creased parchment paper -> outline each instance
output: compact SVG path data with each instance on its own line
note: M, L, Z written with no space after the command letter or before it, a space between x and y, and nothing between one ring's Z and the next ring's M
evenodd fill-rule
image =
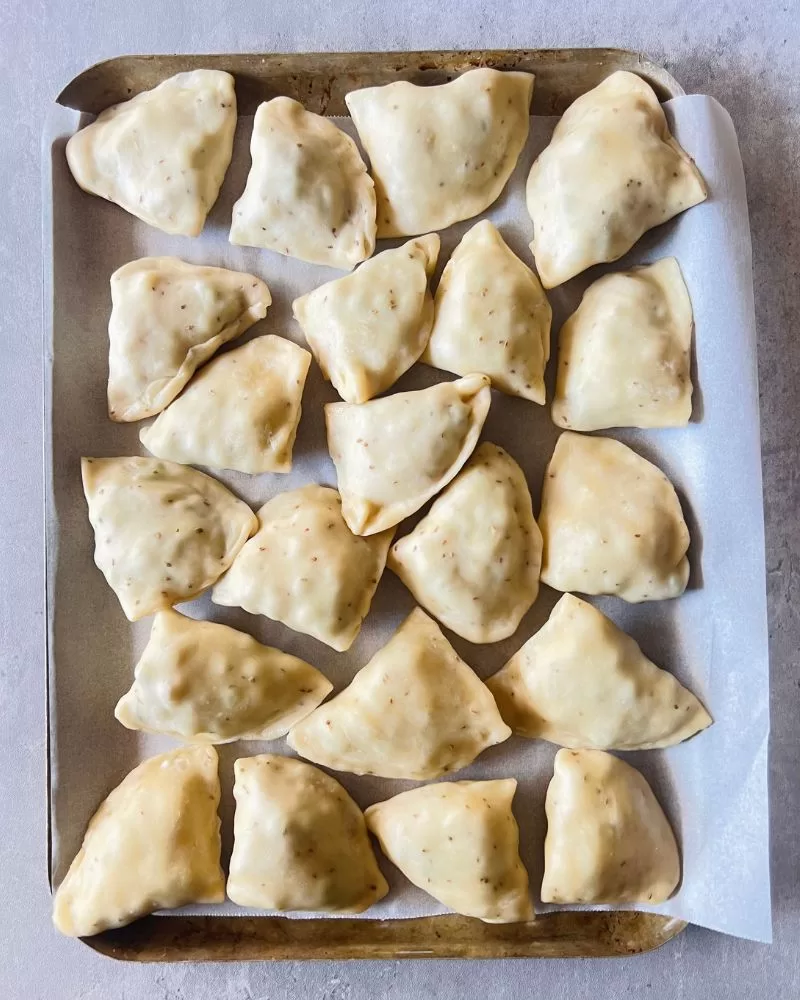
M690 588L680 600L632 606L614 598L592 600L638 640L647 655L673 672L707 704L716 724L689 743L671 749L625 755L650 780L677 833L682 848L683 880L676 897L654 910L732 934L764 941L771 939L767 794L768 682L763 523L750 239L743 174L735 134L728 114L709 97L684 97L666 106L678 139L696 159L710 187L710 200L644 237L628 256L610 268L596 268L548 294L554 309L554 349L548 373L548 398L552 398L558 328L590 281L606 271L677 255L692 297L696 322L694 421L686 429L610 432L662 467L677 487L692 535ZM304 343L290 312L292 299L342 273L227 243L231 206L245 185L251 119L240 119L233 162L202 238L192 239L161 234L100 199L83 194L68 175L63 146L80 121L75 113L58 107L51 115L44 145L51 159L53 294L51 405L47 415L51 462L47 516L51 754L51 877L57 885L79 847L86 824L102 798L138 761L173 744L125 730L113 717L114 704L131 683L132 669L149 633L150 619L131 626L92 560L93 541L81 488L80 455L106 456L142 453L136 425L113 425L106 412L108 280L112 270L139 256L161 254L253 272L267 281L275 301L267 317L243 339L271 332ZM339 691L389 636L414 604L402 584L387 570L359 640L342 654L269 620L213 605L207 595L180 610L241 628L323 669ZM513 776L520 782L514 806L537 909L545 826L543 805L555 747L514 737L485 753L455 779ZM256 508L279 491L312 482L335 485L335 473L326 452L322 404L337 398L313 363L290 476L214 473ZM496 393L483 436L509 450L526 472L537 511L543 471L557 436L547 408ZM549 138L555 119L534 118L528 143L504 195L488 214L515 251L530 264L531 223L524 206L524 187L530 163ZM448 634L458 652L484 678L498 669L545 620L558 596L546 587L514 636L493 646L476 646ZM445 911L408 882L381 857L392 892L364 918L411 917ZM287 753L285 741L221 746L223 853L226 862L231 848L233 760L266 750ZM362 807L413 786L408 782L335 773ZM417 364L392 391L422 387L453 377ZM441 269L472 220L442 232ZM227 902L213 912L248 913ZM378 251L401 241L381 241ZM420 515L400 527L409 531Z

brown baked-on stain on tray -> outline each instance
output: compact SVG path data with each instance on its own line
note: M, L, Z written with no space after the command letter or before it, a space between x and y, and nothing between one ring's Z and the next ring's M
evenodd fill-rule
M327 115L348 115L343 96L352 89L390 83L402 78L425 86L447 82L465 71L480 66L534 73L536 79L532 109L534 115L560 114L577 98L617 70L631 70L648 82L662 101L683 94L683 89L667 71L636 52L618 49L579 49L485 50L408 52L175 55L127 55L101 62L83 71L66 86L55 100L60 104L92 115L153 87L174 74L200 68L223 70L234 74L239 115L253 115L258 104L281 94L302 102L309 112Z
M143 962L290 959L342 959L562 957L625 956L657 948L683 931L687 922L662 915L625 911L574 911L541 914L533 921L514 924L487 924L477 919L454 915L395 920L209 916L151 916L83 941L97 951L117 959ZM662 101L684 93L668 72L638 53L619 49L535 49L362 53L217 54L213 55L129 55L108 60L84 70L63 89L56 102L90 115L153 87L174 74L199 68L227 70L235 76L239 115L252 115L260 102L282 94L302 102L309 111L326 115L347 115L344 96L349 90L407 79L418 84L441 84L476 66L532 72L536 78L532 114L559 115L576 98L616 70L632 70L648 82Z
M641 953L660 947L687 927L684 921L654 914L624 911L574 911L543 914L527 923L489 925L477 919L454 915L395 920L325 919L296 920L279 917L236 917L152 916L84 941L96 950L114 959L148 962L181 961L242 961L272 959L330 959L471 958L545 958L620 957Z

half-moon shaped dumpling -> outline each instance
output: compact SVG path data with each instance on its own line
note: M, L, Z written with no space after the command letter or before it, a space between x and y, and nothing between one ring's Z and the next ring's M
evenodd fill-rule
M499 672L486 682L503 717L517 735L544 740L572 748L639 750L675 745L710 725L712 720L698 699L670 674L645 657L637 643L593 606L567 593L556 604L546 624L530 638Z
M354 141L330 120L305 110L301 104L283 95L259 105L255 116L250 147L252 163L244 192L233 208L230 243L269 249L301 260L348 270L371 255L375 245L375 188Z
M436 292L433 330L422 360L435 367L461 374L478 371L490 376L494 388L541 404L545 402L544 370L550 353L550 330L552 310L536 275L511 250L490 220L482 220L465 234L446 265Z
M281 337L268 335L256 339L211 361L191 382L181 395L159 415L153 424L140 432L140 439L147 449L157 457L186 464L197 464L255 474L266 472L288 473L291 469L293 448L301 413L301 400L311 357L308 351Z
M398 393L362 404L332 403L324 406L329 450L336 467L344 517L352 531L366 536L392 527L415 512L452 480L467 460L475 447L491 403L490 379L483 374L472 374L452 382L441 383L425 389Z
M581 431L627 426L643 428L683 426L690 420L692 405L692 386L690 370L690 354L693 320L692 306L677 260L668 257L646 267L610 274L599 279L587 289L579 306L562 327L559 336L558 380L551 413L555 425Z
M202 69L175 75L154 88L102 112L95 121L71 137L66 148L67 161L74 178L83 190L107 199L152 226L174 235L198 236L202 230L208 213L214 205L231 158L237 114L233 77L226 72Z
M253 614L261 614L311 636L339 651L348 649L358 634L384 569L387 554L394 532L386 531L368 539L352 534L342 515L342 502L336 490L316 485L309 486L279 494L264 505L258 513L260 529L244 547L228 573L213 589L212 600L219 605L241 607Z
M490 693L468 665L463 662L432 620L418 608L411 613L388 642L355 676L347 688L294 727L287 741L301 756L332 769L392 778L427 780L466 767L486 748L506 740L512 732L502 720Z
M538 595L542 538L533 516L531 498L523 471L509 455L494 444L484 443L479 446L465 467L436 500L430 511L411 533L398 540L390 550L388 565L408 587L417 601L447 627L473 643L496 642L512 634Z
M83 937L128 924L152 911L195 903L218 903L224 900L224 875L220 867L220 823L217 812L220 795L216 751L211 747L191 747L178 749L143 761L109 794L90 821L81 848L54 897L53 924L63 934Z
M417 86L405 80L351 92L344 98L369 158L377 196L378 238L411 235L438 230L481 213L499 197L527 140L534 77L527 73L478 68L440 86Z
M378 839L383 851L411 882L456 912L492 923L508 923L532 920L534 915L529 893L528 874L519 856L519 830L511 808L517 782L513 779L483 781L462 781L434 784L413 789L371 806L365 812L368 827Z
M144 457L82 458L82 475L89 516L95 535L95 562L116 594L127 617L131 622L197 596L223 574L259 523L251 510L215 479L188 467Z
M252 275L220 268L192 265L171 257L134 259L110 276L112 311L109 323L109 359L108 410L112 420L125 422L140 420L158 413L180 393L198 367L210 358L223 344L237 337L265 315L272 297L265 283Z
M234 766L235 780L233 793L236 803L234 822L234 843L227 886L228 897L239 905L273 910L360 913L388 894L388 886L376 862L361 809L336 780L311 765L289 757L267 754L237 760Z
M294 301L293 312L326 378L330 380L342 398L351 403L362 403L386 390L420 357L429 336L433 319L433 300L427 285L437 261L440 244L439 236L434 233L408 242L400 247L384 251L361 265L354 274L327 283Z
M552 903L661 903L672 895L680 879L680 859L674 834L648 783L638 771L614 756L599 750L561 750L555 756L554 774L546 794L547 833L544 846L545 868L541 891L542 902Z
M260 643L248 635L224 625L187 618L171 609L156 614L147 646L137 664L133 685L116 705L115 716L126 728L167 735L186 742L223 743L238 739L271 740L284 736L293 725L316 708L333 688L329 681L316 669L296 657Z
M706 186L692 159L672 137L663 111L651 86L631 72L617 71L572 103L555 128L551 142L533 163L526 186L527 207L535 228L531 246L540 278L547 289L560 284L595 264L613 261L625 254L645 232L706 199Z
M559 438L544 477L539 525L544 543L541 580L556 590L616 595L630 602L675 598L685 591L690 569L686 555L690 538L675 489L662 471L622 443L609 438L565 432Z

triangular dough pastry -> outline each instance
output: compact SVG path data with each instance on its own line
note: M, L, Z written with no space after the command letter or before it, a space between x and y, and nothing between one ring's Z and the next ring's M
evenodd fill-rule
M268 249L309 262L349 270L372 254L375 244L375 188L354 141L327 118L306 111L300 103L282 95L260 105L256 112L250 146L252 163L244 192L233 207L230 243Z
M291 469L293 448L301 413L301 400L311 357L309 352L282 337L270 335L258 338L211 361L192 381L180 396L158 416L154 423L140 432L140 439L147 449L157 457L186 464L197 464L255 474L266 472L288 473Z
M637 643L593 606L567 593L556 604L547 622L486 684L492 692L502 716L517 735L545 740L568 747L613 750L641 750L670 746L685 740L710 725L712 720L698 699L670 674L645 657Z
M192 265L170 256L134 260L120 268L111 276L112 313L109 322L109 359L108 410L112 420L125 422L144 419L161 411L179 394L197 368L211 357L223 344L240 335L265 315L272 297L265 283L252 275L220 268Z
M545 868L541 891L542 902L569 904L662 903L672 895L680 879L680 859L674 834L648 783L637 770L610 754L597 750L562 750L555 755L554 775L546 793L547 832L544 849Z
M672 136L663 111L651 86L631 72L617 71L575 101L561 117L550 143L532 165L527 184L527 207L535 228L531 246L540 278L547 289L560 284L595 264L614 261L627 252L646 231L707 199L706 186L694 162Z
M233 77L225 72L202 69L175 75L154 88L102 112L95 121L71 137L65 150L70 170L81 189L115 203L143 221L170 234L196 236L202 231L208 213L215 203L232 154L237 111Z
M418 234L440 229L483 212L499 197L514 168L527 139L534 76L521 72L504 72L485 67L467 71L452 81L438 86L417 86L405 80L351 92L344 97L368 157L378 196L378 238Z
M310 485L305 487L279 494L264 505L258 512L260 529L244 547L226 576L215 586L212 597L215 604L241 607L250 613L264 615L311 636L339 651L348 649L358 634L384 569L393 529L366 539L352 534L342 515L342 504L338 492L328 487Z
M398 393L362 404L334 403L325 405L328 446L337 472L345 519L353 532L369 535L392 527L415 512L452 480L467 460L475 447L491 403L490 379L483 374L472 374L452 382L443 382L426 389Z
M550 331L552 311L538 278L509 248L490 220L482 220L466 233L454 251L443 272L435 297L435 319L429 342L422 359L427 364L463 375L477 370L491 377L493 387L510 395L519 396L541 404L545 402L544 372L550 352Z
M69 936L90 936L110 928L121 927L155 910L178 907L193 903L218 903L224 900L224 876L220 866L220 823L217 812L220 795L217 752L209 746L178 749L143 761L109 794L90 821L79 852L54 897L53 920L58 930Z
M197 596L223 574L259 523L251 510L215 479L188 467L144 457L82 458L82 475L90 521L95 533L95 561L118 598L127 617L133 621Z
M267 754L235 761L235 793L234 844L227 887L228 896L239 905L273 910L360 913L388 894L388 886L376 862L361 809L336 780L311 765L289 757Z
M528 875L519 855L519 831L511 806L517 783L514 779L484 781L461 781L435 784L416 788L369 807L365 814L369 828L379 840L382 850L411 882L456 912L492 923L508 923L532 920L534 915L529 893Z
M262 645L250 636L225 625L191 619L171 610L156 614L148 643L136 666L133 685L116 705L115 716L126 728L167 735L186 742L223 743L238 739L271 740L284 736L295 723L315 709L333 688L330 682L320 672L302 660L274 648Z
M440 244L439 236L434 233L412 240L400 247L384 251L359 266L355 273L327 283L294 301L293 312L326 378L330 380L342 398L351 403L364 402L390 388L418 359L425 347L433 320L433 300L427 284L436 265Z
M580 432L627 426L643 428L684 426L691 419L692 391L690 356L693 321L691 302L676 258L665 258L652 265L603 276L587 289L578 308L560 329L557 385L552 410L554 424Z
M355 676L347 688L294 727L287 740L302 757L337 770L395 778L426 780L466 767L486 748L507 739L511 731L502 720L490 693L468 665L463 662L432 620L418 608L411 613L390 639Z
M408 587L418 602L447 627L473 643L495 642L512 635L538 594L543 539L533 516L531 499L524 473L510 455L494 444L482 443L462 470L437 498L429 512L411 533L398 540L390 550L388 565Z
M690 569L686 555L690 538L675 489L662 471L622 443L610 438L565 432L559 438L544 477L539 525L544 541L541 581L558 590L595 594L613 594L631 602L679 597L685 591Z

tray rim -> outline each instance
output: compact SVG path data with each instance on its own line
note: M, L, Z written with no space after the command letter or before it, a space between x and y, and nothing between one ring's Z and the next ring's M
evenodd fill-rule
M229 68L235 77L250 60L257 60L262 73L278 69L285 61L292 60L304 69L311 69L314 62L327 62L333 71L341 71L354 61L396 60L404 65L396 67L398 73L415 69L422 72L450 69L454 73L474 66L492 66L501 68L510 62L537 62L545 66L560 66L572 62L630 70L647 80L663 100L686 94L683 88L667 69L644 54L631 49L612 47L564 47L560 48L431 50L386 50L321 52L317 51L260 53L256 52L224 53L133 53L115 56L88 66L69 81L55 98L55 102L78 111L95 114L116 101L129 98L139 91L134 87L107 93L116 95L102 103L88 100L84 93L91 87L96 88L109 73L135 69L139 66L156 64L168 66L165 75L195 68ZM536 86L532 105L536 108Z
M158 915L145 917L128 926L78 940L100 954L117 960L141 962L446 958L498 958L621 957L645 953L662 946L684 931L689 922L658 914L620 909L603 911L569 910L537 914L534 920L521 924L493 925L456 914L391 920L225 916ZM166 65L164 78L182 70L226 62L236 77L235 64L257 58L263 67L278 67L285 61L298 60L310 69L313 63L341 64L353 60L405 60L409 71L423 64L432 72L452 68L459 72L471 66L543 61L556 67L568 62L595 64L609 71L627 68L647 80L663 100L686 93L676 79L663 67L642 53L622 48L566 47L550 49L452 50L275 53L141 54L118 55L88 66L65 84L54 103L85 113L94 113L81 96L82 89L108 72L138 63ZM52 397L54 284L52 233L52 157L45 130L42 135L43 399L44 437L43 519L46 700L47 881L52 895L52 799L53 745L51 720L54 707L52 662L57 542L53 527L57 521L53 489ZM128 90L121 100L139 91Z

